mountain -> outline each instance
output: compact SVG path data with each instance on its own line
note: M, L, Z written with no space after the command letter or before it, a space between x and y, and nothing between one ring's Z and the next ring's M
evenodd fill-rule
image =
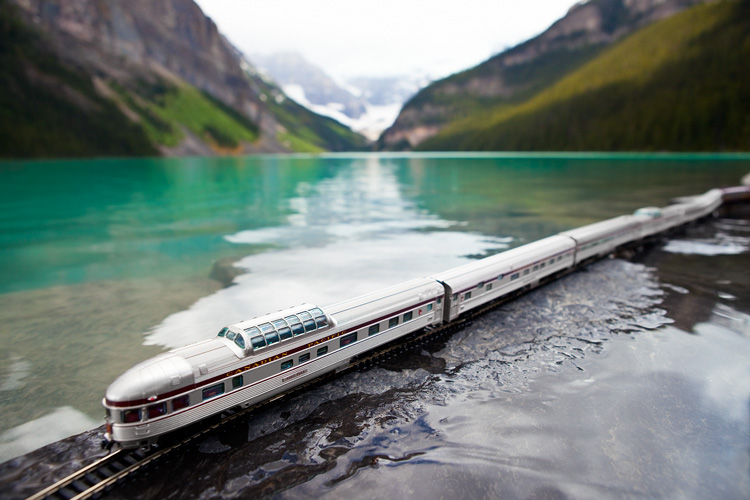
M750 0L725 0L721 2L697 6L642 29L605 50L590 61L528 99L511 105L501 105L447 125L436 135L422 142L418 147L429 150L479 150L730 151L750 151Z
M366 111L364 103L359 97L335 81L319 67L311 63L300 54L296 52L281 52L267 55L254 54L250 56L255 65L264 71L286 91L290 88L294 89L288 95L294 98L299 96L311 104L323 106L330 104L335 104L338 111L351 118L359 118Z
M393 123L402 105L429 81L422 77L359 77L338 81L296 52L282 52L270 54L254 54L249 56L255 65L281 86L284 92L295 101L316 113L330 117L373 140L377 139L382 132Z
M0 0L0 62L3 66L2 80L7 91L0 98L0 111L3 117L0 133L0 155L13 157L165 154L170 155L335 150L350 150L364 147L365 139L332 120L315 115L285 98L282 91L262 78L223 36L192 0L27 0Z
M473 68L436 82L421 91L405 105L395 122L379 139L379 148L393 150L417 148L426 140L438 134L451 123L485 114L491 111L523 102L591 61L609 47L636 31L656 21L667 18L705 0L591 0L574 5L565 16L540 35L504 52Z

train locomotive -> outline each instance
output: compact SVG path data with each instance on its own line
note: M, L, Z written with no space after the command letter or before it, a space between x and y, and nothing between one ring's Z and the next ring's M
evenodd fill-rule
M345 368L356 357L419 330L452 322L482 305L528 290L586 263L608 255L624 245L640 243L684 224L712 214L733 191L715 189L664 208L648 207L629 214L567 231L427 277L417 279L326 307L305 304L226 326L213 338L166 352L136 365L115 380L107 389L103 402L106 412L105 442L125 448L149 447L164 435L237 406L247 407L281 394L294 387L333 371Z

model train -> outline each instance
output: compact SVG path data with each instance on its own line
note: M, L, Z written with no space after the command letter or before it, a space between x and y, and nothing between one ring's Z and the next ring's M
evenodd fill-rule
M453 321L481 305L536 286L593 259L604 257L624 245L644 241L664 232L713 213L732 191L715 189L665 208L648 207L626 215L571 230L427 277L414 280L327 307L306 304L225 326L214 338L169 351L134 366L108 386L103 403L106 410L106 441L127 448L150 446L163 435L231 408L258 403L331 371L346 367L353 358L415 331Z

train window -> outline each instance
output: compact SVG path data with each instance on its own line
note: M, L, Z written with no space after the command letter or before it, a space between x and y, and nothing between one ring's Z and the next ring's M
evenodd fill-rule
M321 356L327 353L328 352L328 348L327 346L323 346L323 347L317 349L317 356Z
M291 339L293 337L291 329L289 327L285 327L280 329L279 330L279 335L282 341L285 340Z
M558 262L562 260L563 257L562 256L558 256L557 259Z
M300 355L298 361L299 363L303 363L309 360L310 358L310 353L307 353Z
M293 332L295 336L301 335L305 333L304 326L300 323L296 323L291 326Z
M546 266L546 264L545 263L541 263L540 266L540 268L545 268Z
M525 269L523 273L524 276L528 275L530 271L529 269Z
M261 333L266 334L273 331L274 330L273 326L269 323L266 323L259 325L259 328L261 332Z
M246 345L243 337L241 334L237 334L234 340L235 344L239 347L244 350Z
M479 289L483 288L484 284L483 280L482 282L479 282L476 288Z
M438 297L436 302L438 303L436 304L441 304L441 299L443 298L439 297Z
M464 300L467 300L471 298L472 294L472 292L470 291L468 292L466 292L464 296Z
M287 326L286 322L283 320L275 320L277 321L273 321L272 323L275 329L278 330Z
M433 309L433 304L431 303L427 305L427 311L432 311ZM491 287L491 285L488 285L488 289L492 288Z
M357 333L355 332L341 337L340 342L340 347L343 347L351 344L357 341ZM378 325L373 325L376 326Z
M310 310L310 312L313 316L317 317L318 316L324 316L324 314L322 310L318 308L313 308L315 309Z
M279 337L277 332L275 331L265 334L265 338L267 345L271 345L279 342Z
M327 326L328 326L327 320L326 320L325 316L316 316L315 319L316 324L318 328L323 328Z
M515 273L511 275L511 280L515 280L519 278L520 274L519 273Z
M281 371L283 371L292 368L293 364L293 360L289 360L281 363Z
M413 312L411 311L406 313L403 316L404 322L409 321L411 320L413 316Z
M376 325L371 325L368 329L368 336L370 336L379 333L379 324L374 324Z
M304 320L308 320L312 319L312 315L309 312L303 311L299 313L298 314L299 318L304 321Z
M549 262L550 265L553 265L555 261L554 257L553 260L552 258Z
M244 383L243 376L239 375L232 378L232 388L235 389L243 386L243 381Z
M501 275L498 275L497 279L498 281L502 281L503 277L504 279L504 274L499 274Z
M251 339L251 344L253 348L254 349L258 349L262 348L266 346L266 342L264 337L259 335L260 336L256 336Z
M226 338L231 341L231 340L235 340L234 339L237 334L235 332L229 331L226 334Z
M486 291L488 291L492 290L493 286L492 283L486 285ZM430 306L428 310L431 310L431 303Z
M172 407L173 411L176 411L185 408L189 406L189 396L188 394L173 399L172 403Z
M452 296L452 300L455 301L458 299L458 294L456 293L455 292Z
M258 328L256 327L251 327L244 330L244 331L248 333L248 337L250 338L255 336L256 335L260 334L260 332Z
M314 331L316 328L315 322L311 319L307 320L305 320L304 323L305 331L308 332Z
M228 330L229 329L225 327L216 335L219 337L223 337L226 333Z
M399 319L398 317L394 317L389 320L389 328L392 328L398 325L399 321Z
M206 388L202 390L202 397L204 401L217 396L223 394L225 389L223 383L221 383L216 385Z
M151 405L147 407L147 418L152 419L161 416L166 415L167 411L167 407L166 403L161 403L157 404Z
M536 264L533 268L533 271L537 271L539 268L538 264L537 266Z
M290 325L301 322L299 318L297 316L291 315L293 316L288 316L284 318L286 322Z
M141 409L132 409L128 410L122 411L122 419L124 423L130 423L139 422L141 419Z

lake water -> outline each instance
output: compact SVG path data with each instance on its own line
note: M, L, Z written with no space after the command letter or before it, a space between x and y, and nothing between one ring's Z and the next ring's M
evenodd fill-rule
M131 365L170 348L212 336L222 325L306 301L323 305L444 269L564 230L716 187L735 185L750 171L750 156L597 155L445 156L336 155L201 159L102 160L0 163L0 462L102 423L101 399L107 385ZM208 437L180 461L195 473L187 478L171 470L159 480L147 475L155 499L170 490L180 497L240 496L263 491L289 498L351 494L370 487L380 495L416 489L413 496L556 498L610 496L704 497L704 493L731 499L749 494L750 294L750 230L743 219L723 219L705 224L634 262L606 261L516 301L443 342L391 366L350 375L257 415L234 435ZM29 461L17 460L5 463L0 478L6 488ZM67 455L94 451L91 438ZM210 486L180 490L210 478Z

